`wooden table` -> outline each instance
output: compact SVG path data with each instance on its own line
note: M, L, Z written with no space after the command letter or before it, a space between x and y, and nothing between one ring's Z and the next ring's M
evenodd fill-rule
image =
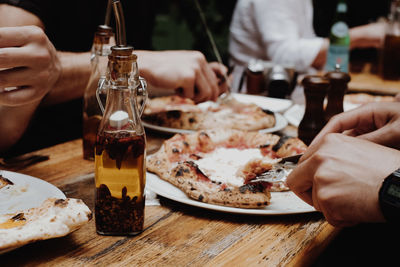
M50 266L87 266L96 265L105 266L109 265L134 266L302 266L310 264L340 231L327 223L320 213L278 216L253 216L224 213L197 208L162 198L159 206L147 206L145 212L145 231L136 237L121 237L101 236L96 234L94 219L78 230L65 237L33 243L0 256L0 266L35 266L39 265ZM22 169L13 169L15 171L43 179L57 186L69 197L83 199L92 211L94 210L94 181L93 177L94 163L82 159L82 140L76 140L35 152L35 154L50 155L50 160ZM160 145L164 137L148 133L148 153L154 152Z
M384 80L377 72L373 70L372 63L365 63L359 71L350 73L351 79L350 83L348 85L349 90L353 92L359 92L376 94L391 95L395 95L400 93L400 80L398 81L388 80Z

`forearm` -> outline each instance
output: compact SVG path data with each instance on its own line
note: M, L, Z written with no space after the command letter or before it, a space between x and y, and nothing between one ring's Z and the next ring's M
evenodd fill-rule
M1 127L0 134L0 152L5 151L17 142L21 137L25 131L28 126L31 119L36 109L40 102L35 102L26 105L20 106L0 106L0 123Z
M52 105L64 102L82 97L85 88L89 79L91 71L90 60L90 52L83 53L61 52L57 52L59 58L61 63L61 74L58 80L55 85L46 96L43 100L41 105Z
M384 38L385 34L385 23L377 22L351 28L349 32L350 36L350 49L365 48L380 48L383 43Z

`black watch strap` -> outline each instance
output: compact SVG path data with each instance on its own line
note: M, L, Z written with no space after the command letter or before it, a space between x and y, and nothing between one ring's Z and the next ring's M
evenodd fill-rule
M387 177L383 182L379 192L379 201L381 210L387 222L400 222L400 168L394 172Z

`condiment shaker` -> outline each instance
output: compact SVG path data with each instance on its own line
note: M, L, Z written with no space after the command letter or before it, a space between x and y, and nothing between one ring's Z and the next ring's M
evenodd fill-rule
M348 87L348 83L351 79L349 74L340 71L340 66L337 65L335 71L329 72L324 75L330 80L330 86L328 90L327 96L327 105L325 111L325 121L328 122L331 117L344 111L343 104L344 96L346 92Z
M306 104L305 111L304 115L299 125L298 130L298 136L305 144L309 145L325 124L324 111L323 104L328 88L330 84L328 78L321 76L313 75L309 75L303 78L302 83L306 100Z

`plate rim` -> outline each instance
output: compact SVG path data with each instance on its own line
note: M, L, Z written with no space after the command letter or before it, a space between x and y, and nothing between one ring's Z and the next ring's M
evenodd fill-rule
M254 215L271 216L289 215L309 213L316 212L315 207L309 206L310 208L302 210L295 210L283 211L279 212L271 210L265 209L248 209L238 208L206 203L194 200L187 197L185 193L175 186L168 182L163 180L155 174L147 171L146 174L146 188L152 191L161 196L184 204L206 209L211 210L227 213L236 214ZM150 185L152 184L147 181L153 179L157 179L163 183L165 183L181 191L185 195L184 199L176 196L170 195L165 192L160 191ZM282 193L280 192L271 192L271 195ZM300 198L299 201L303 201ZM291 192L293 195L295 193Z
M260 95L256 95L240 93L233 93L231 94L235 96L233 97L246 98L251 98L265 100L281 102L283 103L285 102L288 104L283 108L275 109L273 110L269 108L268 109L275 113L283 112L289 108L293 105L293 101L290 99L274 98L266 96ZM267 108L265 107L260 107L263 108Z
M0 175L3 175L3 177L10 180L15 183L16 182L12 180L15 179L20 179L23 181L28 181L29 184L34 186L35 187L39 186L37 185L39 184L49 190L51 187L51 192L55 194L54 195L53 197L66 199L67 198L63 191L54 185L40 178L25 174L17 172L5 170L0 170ZM1 214L7 214L5 213L0 213ZM11 174L11 178L9 174Z
M5 170L0 170L0 175L3 175L3 177L12 181L14 179L21 179L24 181L32 181L32 183L29 183L30 185L41 184L41 186L52 189L52 192L57 192L57 197L56 195L53 197L65 199L67 198L63 191L54 185L40 178L25 174L17 172ZM21 247L27 245L25 244L21 245L17 245L13 247L10 247L6 249L0 249L0 255L4 254L17 249ZM0 213L0 215L4 215L8 213ZM9 177L8 173L9 174L10 174L14 177ZM28 209L33 208L36 206L33 206Z
M142 119L142 122L143 126L149 129L172 134L189 134L197 132L197 130L190 130L174 128L167 127L155 125L144 121ZM281 114L276 112L274 112L274 117L275 115L276 122L274 127L258 130L258 132L265 133L271 133L279 131L285 128L288 124L288 122L286 118ZM204 129L207 130L209 129Z

